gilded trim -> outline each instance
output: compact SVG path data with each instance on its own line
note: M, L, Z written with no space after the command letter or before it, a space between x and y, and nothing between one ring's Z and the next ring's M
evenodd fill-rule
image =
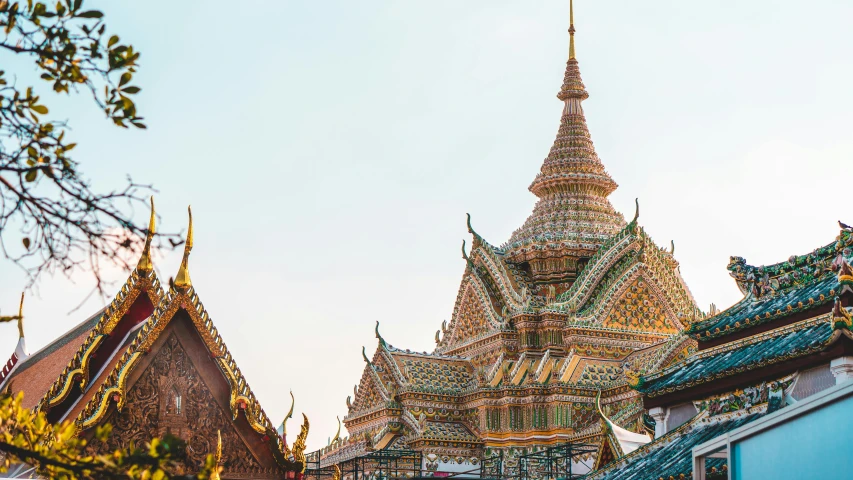
M54 395L47 398L47 405L50 409L65 400L70 392L76 377L81 377L79 384L81 390L84 390L90 381L89 374L89 365L91 356L107 336L106 334L99 334L94 337L91 343L86 346L80 361L80 367L68 372L64 377L60 377L59 381L62 381L60 390Z
M93 400L97 399L96 403L90 402L81 414L81 416L88 411L91 412L84 418L78 417L77 425L83 429L87 429L98 423L104 416L107 413L110 400L115 400L118 411L123 408L125 400L125 393L127 378L143 353L135 352L118 368L116 381L113 386L99 389L98 395Z

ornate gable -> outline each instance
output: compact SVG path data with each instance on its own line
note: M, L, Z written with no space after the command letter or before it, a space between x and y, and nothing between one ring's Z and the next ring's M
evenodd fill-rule
M362 377L360 381L349 411L350 415L372 409L378 407L386 402L386 395L383 388L377 385L377 378L370 365L366 365Z
M158 432L176 432L190 436L196 435L196 425L177 410L182 410L184 395L205 395L193 390L190 377L183 378L179 373L190 371L190 366L176 360L167 366L155 367L156 376L149 368L165 345L172 345L170 351L176 349L169 336L176 331L185 354L163 354L165 358L193 358L192 367L199 372L204 385L216 401L207 405L212 411L218 408L230 413L230 423L261 464L264 471L273 472L268 478L282 478L288 472L302 471L304 464L304 442L308 430L307 417L291 451L283 442L246 381L192 285L188 267L188 258L194 241L191 211L183 258L172 288L161 300L152 314L131 330L98 379L68 414L81 434L90 436L93 427L103 424L107 415L143 414L150 429L154 423ZM132 396L127 388L136 386L144 375L149 375L148 387L140 387ZM128 407L129 400L144 398L151 400ZM259 478L255 473L231 478Z
M499 326L495 313L491 306L487 291L469 268L465 274L458 296L457 304L449 328L440 342L437 351L446 351L477 337L488 333Z
M217 431L222 433L224 478L278 478L277 469L261 463L233 424L230 413L208 386L178 335L173 330L152 355L152 359L133 384L127 390L124 409L113 410L105 417L105 421L113 425L113 433L107 442L106 449L125 448L132 443L142 445L152 437L172 434L187 442L186 457L179 465L177 474L192 473L203 465L207 455L216 449ZM105 449L96 442L90 445L92 453Z
M624 288L602 323L603 327L624 330L674 334L680 331L672 320L668 318L667 309L647 280L641 275L637 275L632 282Z

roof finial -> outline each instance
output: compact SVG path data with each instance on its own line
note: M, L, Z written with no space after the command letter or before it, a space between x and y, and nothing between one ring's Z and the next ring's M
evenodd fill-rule
M335 418L337 418L338 426L337 431L334 437L331 441L330 443L334 444L338 442L340 440L341 422L339 416Z
M295 398L291 389L290 394L292 401L291 406L289 411L282 421L282 438L286 438L286 423L288 419L292 418L295 404Z
M379 331L379 322L377 319L375 327L375 335L378 340L380 345L385 349L387 345L385 341L381 335Z
M24 338L23 317L22 311L23 311L24 296L26 295L22 292L20 301L19 305L19 309L17 317L18 317L18 321L19 339Z
M217 432L217 444L216 451L214 455L214 470L210 476L210 480L220 480L221 463L222 455L222 445L221 432L219 429Z
M182 261L178 272L175 278L174 285L179 288L188 288L192 285L188 269L188 258L193 246L193 226L191 206L188 206L189 224Z
M22 313L24 297L24 292L22 292L19 306L19 310L17 315L7 316L0 316L0 323L15 321L17 321L18 328L19 332L19 338L24 338L23 323L23 317Z
M570 26L569 30L570 36L569 59L575 59L575 54L574 35L575 31L573 17L573 0L570 0Z
M151 207L149 225L141 256L136 269L142 272L150 272L153 268L150 252L151 243L156 230L156 217L153 194L150 198Z

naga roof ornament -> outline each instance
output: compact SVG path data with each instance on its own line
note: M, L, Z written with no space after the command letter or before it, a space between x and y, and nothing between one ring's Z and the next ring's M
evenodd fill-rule
M292 418L295 405L295 398L291 389L290 394L292 400L290 409L282 421L281 427L282 433L281 435L284 440L286 437L286 424L287 420Z
M153 264L151 259L150 250L153 237L156 232L156 216L154 204L154 197L150 196L150 202L151 208L149 224L141 256L138 263L137 268L140 272L150 272L153 268Z
M175 278L174 283L175 287L183 289L190 288L192 284L188 268L188 259L193 246L193 226L191 206L188 206L189 225L185 245L182 261L178 272Z
M615 210L607 198L618 186L606 171L597 155L589 133L581 102L589 96L582 81L577 59L575 58L573 12L572 7L570 32L570 54L561 88L557 96L564 104L559 130L550 152L529 188L539 199L533 211L521 228L515 231L503 248L510 260L516 263L531 262L534 276L541 280L553 280L563 277L570 281L581 267L569 268L569 272L560 272L556 265L542 265L544 259L565 259L565 263L574 264L577 259L591 257L600 246L625 226L624 217Z

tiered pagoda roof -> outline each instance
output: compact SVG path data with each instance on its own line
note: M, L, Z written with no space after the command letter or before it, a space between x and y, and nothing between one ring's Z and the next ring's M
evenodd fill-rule
M642 362L647 368L663 368L688 356L696 347L695 340L678 334L696 318L703 318L680 274L673 248L660 248L638 223L639 207L630 223L614 210L607 197L616 187L595 152L580 103L588 97L574 53L574 25L570 27L570 56L558 97L564 104L558 135L530 190L540 198L531 216L503 247L496 247L475 232L469 215L467 228L473 239L470 253L463 242L464 271L451 318L435 333L436 351L420 354L390 347L377 333L379 345L371 358L364 351L366 366L344 421L352 436L320 452L325 466L389 445L405 446L450 459L477 458L487 449L502 449L508 455L517 455L521 448L538 448L571 440L610 445L608 451L619 455L639 446L646 430L639 394L629 387L622 362ZM601 409L595 408L599 393Z
M570 55L566 68L563 84L557 96L564 104L560 125L555 141L538 174L529 188L539 199L531 215L502 248L511 262L520 263L535 261L531 265L532 274L537 280L549 283L558 280L571 280L564 270L568 267L574 274L583 267L575 264L578 260L592 256L605 242L625 225L624 217L615 211L607 197L618 187L606 170L597 155L589 133L581 102L590 97L583 83L574 50L574 26L572 17L570 31ZM542 259L559 259L558 264L545 265Z

